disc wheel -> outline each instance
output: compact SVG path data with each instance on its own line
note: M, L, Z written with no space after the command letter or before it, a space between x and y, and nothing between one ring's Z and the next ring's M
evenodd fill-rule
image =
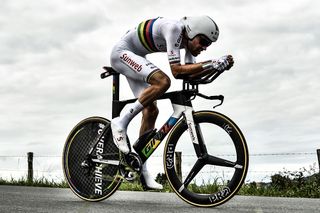
M116 163L120 161L120 154L118 149L113 142L112 138L111 131L105 131L103 135L101 135L105 127L110 126L110 121L101 117L91 117L86 119L85 119L75 126L69 135L65 143L63 154L63 168L66 180L72 191L80 198L89 201L100 201L112 195L120 185L122 181L119 174L119 167ZM115 164L109 164L93 162L98 159L110 160ZM89 151L94 147L94 142L99 139L99 142L92 152L92 156L88 156Z

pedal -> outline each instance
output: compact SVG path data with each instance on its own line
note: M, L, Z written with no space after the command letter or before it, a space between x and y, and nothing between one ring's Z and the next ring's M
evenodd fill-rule
M137 173L130 168L123 165L121 165L119 169L121 177L126 180L130 182L136 179L137 177Z
M136 173L129 171L124 178L128 181L130 181L130 182L136 179L137 176Z
M142 162L139 156L135 153L130 152L129 154L123 156L121 162L119 169L121 176L128 181L132 181L136 179L139 175L141 171L142 166Z
M135 172L139 172L140 174L142 167L142 161L138 155L135 153L131 152L126 155L125 154L125 158L127 165L129 165Z

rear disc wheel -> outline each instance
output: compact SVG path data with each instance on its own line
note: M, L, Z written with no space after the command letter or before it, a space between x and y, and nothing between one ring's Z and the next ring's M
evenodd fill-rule
M63 168L66 180L72 191L79 197L84 200L91 201L100 201L107 198L113 194L121 184L122 180L119 174L119 166L116 162L120 162L120 152L113 142L111 131L105 131L103 135L102 135L104 128L110 126L110 121L101 117L91 117L86 119L85 119L75 126L69 135L65 143L63 154ZM112 164L101 163L93 161L98 159L111 160ZM89 151L93 148L95 141L100 138L98 143L92 153L92 156L88 156Z

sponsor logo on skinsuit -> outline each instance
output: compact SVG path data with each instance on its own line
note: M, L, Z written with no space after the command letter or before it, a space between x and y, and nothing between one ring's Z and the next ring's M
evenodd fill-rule
M122 60L130 67L134 70L138 72L140 72L142 70L142 66L143 65L139 64L132 59L125 53L121 56L120 57L121 61Z

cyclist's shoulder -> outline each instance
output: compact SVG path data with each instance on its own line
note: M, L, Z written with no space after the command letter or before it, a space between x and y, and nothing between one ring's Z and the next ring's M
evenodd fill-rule
M184 25L179 21L181 20L177 20L163 17L159 17L158 19L157 17L157 21L159 25L164 26L172 27L183 28Z
M163 32L163 34L179 33L183 30L184 26L179 20L176 20L168 18L159 17L157 20L157 24L159 29Z

